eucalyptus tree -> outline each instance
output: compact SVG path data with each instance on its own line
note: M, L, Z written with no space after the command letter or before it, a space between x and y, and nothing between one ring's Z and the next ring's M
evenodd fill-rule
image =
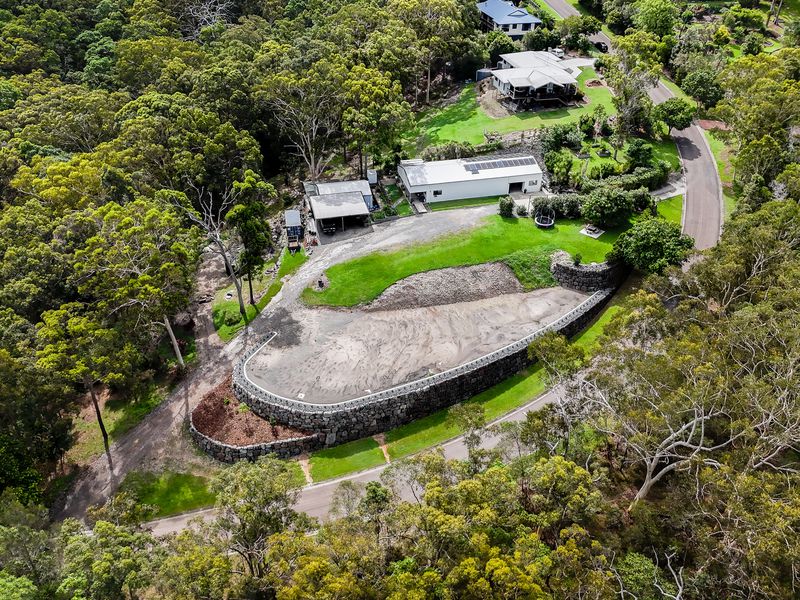
M184 360L170 321L171 316L188 305L198 257L198 238L196 229L185 227L174 207L140 198L127 204L108 203L96 209L88 209L86 217L93 223L94 233L74 255L74 277L79 291L98 299L99 306L110 316L127 317L133 328L163 326L168 334L178 362L183 368Z

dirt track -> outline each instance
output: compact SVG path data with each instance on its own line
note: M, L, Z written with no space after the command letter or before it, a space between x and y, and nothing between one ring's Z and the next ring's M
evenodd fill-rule
M526 293L509 294L467 302L430 307L374 312L299 308L276 329L279 335L248 363L247 373L251 380L269 391L306 402L325 404L334 403L384 389L451 368L511 343L561 316L584 300L588 295L561 288L549 288Z

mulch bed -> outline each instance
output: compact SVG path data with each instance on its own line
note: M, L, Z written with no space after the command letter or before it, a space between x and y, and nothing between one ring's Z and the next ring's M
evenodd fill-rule
M307 432L279 424L272 425L252 412L235 398L232 387L232 379L230 375L225 381L203 398L193 412L192 417L195 428L210 438L223 443L236 446L244 446L306 436Z
M700 127L706 130L712 130L716 129L726 131L730 129L728 125L721 121L716 120L700 119L698 123Z

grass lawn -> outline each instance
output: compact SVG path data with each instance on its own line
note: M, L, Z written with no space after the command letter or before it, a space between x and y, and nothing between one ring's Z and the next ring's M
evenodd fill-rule
M667 162L671 165L673 171L679 171L681 167L680 158L678 152L677 145L671 137L667 136L666 138L659 140L652 140L648 139L647 142L653 146L653 157L658 160L663 160Z
M544 0L534 0L533 3L537 5L544 13L549 15L556 21L563 20L563 17L557 12Z
M296 271L307 259L306 253L302 251L291 254L284 248L279 269L273 280L266 277L255 278L253 282L254 292L258 295L266 286L266 291L255 305L246 304L247 318L243 319L239 310L238 300L235 295L235 290L232 285L217 292L212 309L212 319L216 330L219 336L224 342L228 342L256 316L272 299L282 288L282 278ZM246 282L242 281L243 294L247 300L249 293ZM229 300L225 299L225 295L231 291L235 296Z
M724 207L724 220L729 218L736 206L736 201L733 189L733 177L734 173L731 161L730 151L721 137L716 131L704 131L707 141L716 161L722 187Z
M421 114L417 124L407 137L409 143L407 149L412 152L418 152L425 147L451 141L468 142L476 145L484 142L484 131L507 133L531 129L569 121L576 121L582 114L591 113L597 104L603 104L608 114L614 114L611 94L607 87L588 87L584 85L587 80L597 78L595 71L587 66L578 78L579 85L589 100L588 104L573 108L565 108L521 113L501 118L491 118L479 105L476 98L476 89L474 85L467 85L456 102L444 108L432 109Z
M310 459L311 475L314 482L335 478L345 474L371 468L385 463L384 455L377 442L372 438L364 438L312 453Z
M658 202L657 207L659 215L668 221L680 225L682 216L683 204L683 195L679 195Z
M459 427L449 418L448 409L444 409L390 431L386 435L389 454L392 460L413 454L457 436L460 432ZM545 390L545 383L542 370L538 367L514 376L472 398L466 402L480 405L484 407L487 422L495 419L542 394Z
M209 489L209 482L207 478L187 473L168 472L159 474L144 472L132 472L127 475L121 486L121 490L133 493L141 503L156 506L158 510L155 516L164 517L189 511L211 505L215 502L215 497Z
M409 203L397 185L391 184L384 187L392 205L397 211L398 216L408 216L413 214L413 211Z
M496 204L499 202L500 196L492 196L488 197L481 197L448 201L436 202L429 202L428 205L429 210L434 211L438 211L475 206L491 204Z
M392 284L413 274L441 268L480 264L502 259L522 250L534 249L540 253L562 249L573 255L580 253L584 262L601 262L619 235L619 231L609 231L596 240L579 233L584 223L578 220L559 220L554 228L549 230L538 229L531 218L505 219L493 215L485 220L485 225L466 231L442 237L427 243L392 251L374 253L332 266L326 272L331 285L321 293L306 288L302 298L311 305L353 306L373 300Z
M135 393L131 397L117 398L107 401L101 412L111 443L121 437L136 425L163 401L168 392L167 386L154 383ZM73 431L77 437L76 442L68 451L66 455L66 461L84 465L92 459L104 453L103 439L93 411L87 411L88 419L76 418L73 425Z
M187 366L193 363L197 360L197 354L196 341L193 332L181 327L173 326L175 336L179 341L185 344L182 349L182 354L184 362ZM157 350L160 360L169 367L178 364L169 335L165 335L158 346Z

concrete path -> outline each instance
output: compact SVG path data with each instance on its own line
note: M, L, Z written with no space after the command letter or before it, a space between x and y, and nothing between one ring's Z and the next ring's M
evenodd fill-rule
M680 156L685 177L687 190L684 199L683 232L695 239L695 247L700 250L710 248L716 244L721 233L723 218L723 203L722 190L715 160L702 130L696 123L688 128L680 131L672 130L671 134L676 143ZM579 11L565 0L545 0L548 5L562 17L580 15ZM661 103L675 95L660 81L658 85L649 92L654 102ZM592 41L602 41L612 47L612 40L602 32L590 37Z

